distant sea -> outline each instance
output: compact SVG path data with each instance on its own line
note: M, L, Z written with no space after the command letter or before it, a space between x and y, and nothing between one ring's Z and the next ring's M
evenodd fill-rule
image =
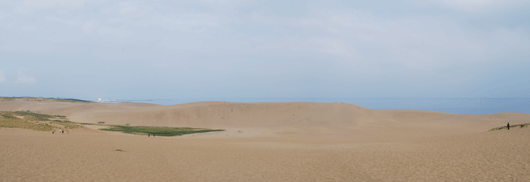
M341 103L348 103L371 109L413 110L417 110L432 111L457 114L489 114L507 112L530 113L530 98L337 98L333 99L303 98L292 99L286 98L269 98L265 99L170 99L134 100L124 100L121 102L133 102L148 103L164 105L170 105L206 101L248 102L309 102L332 103L336 102Z

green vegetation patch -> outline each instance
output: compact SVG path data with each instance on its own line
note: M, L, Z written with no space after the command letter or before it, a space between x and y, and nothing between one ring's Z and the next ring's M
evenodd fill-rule
M18 119L17 116L16 118L12 112L0 112L0 116L1 116L5 119Z
M50 131L54 129L54 127L46 123L39 123L31 122L14 117L12 118L6 118L0 119L0 127L12 128L16 128L29 129L40 131ZM2 115L4 114L3 112Z
M28 111L16 111L12 113L22 116L26 116L24 117L30 118L34 120L43 121L47 121L51 118L54 118L54 116L50 115L35 113Z
M127 126L117 125L113 125L109 128L103 129L100 130L111 131L119 131L124 133L135 134L146 134L162 136L178 136L187 134L200 133L219 131L225 131L219 129L215 130L209 129L196 128L180 127L162 127L140 126Z
M503 126L501 127L497 127L489 130L489 131L493 131L507 129L507 126ZM522 124L513 124L515 125L510 125L510 128L518 128L522 126L520 125ZM523 125L522 123L523 127L528 127L530 124L530 123L524 123Z
M13 111L15 112L7 111L0 111L0 127L30 129L40 131L49 131L62 128L69 129L73 129L77 128L82 127L76 123L65 120L55 120L51 121L50 118L55 118L56 116L49 115L45 114L34 113L29 111Z

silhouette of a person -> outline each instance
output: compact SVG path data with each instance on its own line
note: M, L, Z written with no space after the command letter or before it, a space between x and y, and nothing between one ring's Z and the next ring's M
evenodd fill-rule
M510 125L508 121L507 127L508 131L510 129Z

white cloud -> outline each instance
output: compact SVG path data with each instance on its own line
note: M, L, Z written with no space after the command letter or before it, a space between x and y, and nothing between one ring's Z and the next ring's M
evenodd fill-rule
M16 82L17 83L26 83L30 84L35 82L37 80L34 77L30 76L24 75L20 69L18 71L18 78Z
M0 37L0 50L14 52L35 52L46 51L77 55L81 53L106 65L121 65L124 60L131 60L144 65L153 65L167 69L182 69L192 76L198 70L220 68L227 70L247 70L262 65L281 65L284 61L294 65L307 61L299 72L290 72L284 76L296 78L301 74L312 72L341 75L327 70L344 70L348 79L367 73L379 73L371 79L387 80L391 79L400 80L399 75L410 75L426 77L435 78L446 76L447 80L455 80L462 75L454 72L471 74L483 69L473 65L493 65L508 61L527 60L530 44L530 35L525 23L513 17L499 13L502 17L492 20L492 16L482 16L483 12L503 10L525 2L518 0L440 0L418 2L422 6L398 3L394 10L402 9L408 13L387 11L377 3L364 7L355 5L338 7L332 3L304 4L285 7L283 2L260 3L252 1L230 0L172 1L155 1L151 2L135 1L85 1L49 0L44 2L34 1L10 1L0 2L0 7L11 11L0 11L0 22L6 25L5 32ZM23 75L20 71L17 83L34 83L36 78ZM330 68L321 68L325 61L329 61ZM13 12L18 9L27 10L28 14ZM260 76L259 69L254 74ZM130 65L131 70L138 68ZM23 66L15 64L14 68ZM431 13L425 10L436 10Z
M459 57L481 55L487 48L482 41L484 37L470 37L466 32L462 32L459 25L453 22L440 19L416 17L411 17L391 19L384 19L367 12L353 11L321 10L308 13L307 16L285 20L278 19L274 25L282 27L287 30L285 34L262 41L262 45L268 45L269 51L284 51L317 53L330 56L346 62L364 62L374 67L391 62L411 68L423 69L437 67L441 64L451 64L449 62L464 61ZM466 59L465 61L472 61L477 59Z
M0 70L0 83L1 83L5 81L6 81L6 79L4 75L4 72Z
M460 11L474 12L487 10L494 9L500 9L518 6L529 2L525 0L439 0L437 1L433 1L437 4L451 9L461 10Z

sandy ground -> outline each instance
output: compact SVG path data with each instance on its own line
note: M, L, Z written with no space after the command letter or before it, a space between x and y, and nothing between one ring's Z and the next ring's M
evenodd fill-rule
M530 128L514 128L510 130L486 131L491 128L504 125L508 122L513 124L530 122L529 114L506 113L489 115L459 115L419 111L404 111L372 110L347 104L335 103L256 103L246 104L215 102L198 103L170 106L162 106L147 104L98 104L8 101L0 103L0 110L30 110L43 113L65 115L71 120L77 122L94 122L103 121L109 124L120 124L166 126L188 126L227 129L222 132L189 135L178 137L150 137L111 132L96 131L89 128L71 130L69 134L54 134L29 130L0 128L0 181L530 181Z

